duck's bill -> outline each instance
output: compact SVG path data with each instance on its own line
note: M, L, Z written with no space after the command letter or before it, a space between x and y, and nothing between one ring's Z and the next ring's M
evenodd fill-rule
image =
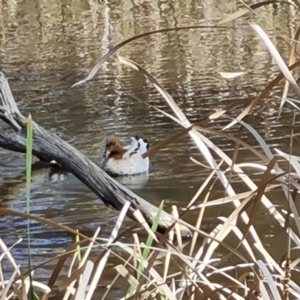
M106 150L103 156L101 161L100 162L100 167L103 167L104 163L105 164L109 157L110 153L110 151L108 150Z

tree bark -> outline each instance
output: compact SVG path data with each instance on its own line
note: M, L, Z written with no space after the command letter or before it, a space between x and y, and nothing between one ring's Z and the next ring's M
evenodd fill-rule
M117 210L121 210L126 200L132 203L126 215L135 221L134 212L137 208L140 210L147 222L151 225L157 214L158 208L123 186L111 177L79 151L56 135L47 130L35 123L33 125L33 154L41 160L50 162L53 159L65 169L73 174L100 198L106 205L111 206ZM0 132L0 147L13 151L24 153L26 152L26 139L25 134L26 130L27 118L23 116L19 110L12 94L7 80L4 74L0 71L0 118L5 122L10 125L15 132L10 133L6 132ZM159 231L163 232L174 222L174 218L168 213L163 211L159 221ZM185 226L181 224L181 231L183 236L191 236L191 231Z

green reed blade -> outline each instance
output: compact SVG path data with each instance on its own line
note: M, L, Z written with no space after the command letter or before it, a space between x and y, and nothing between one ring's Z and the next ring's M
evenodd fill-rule
M31 186L32 164L32 146L33 126L32 119L31 115L29 115L27 125L26 151L26 192L27 212L29 215L30 211L30 197ZM28 268L30 271L31 267L31 263L30 242L30 220L28 220L27 223L27 231L28 245L27 243L28 249ZM38 299L38 298L34 292L32 285L32 280L31 273L29 273L30 284L29 295L28 294L29 298L33 300Z
M146 246L143 251L142 254L142 261L140 262L136 271L137 271L137 279L139 280L144 270L143 260L144 261L145 259L146 261L149 256L150 251L150 247L152 246L153 241L153 237L150 235L148 235L148 237L146 241ZM161 214L163 210L163 206L164 202L162 201L159 207L156 215L153 221L153 223L151 227L151 230L155 233L158 227ZM128 292L126 298L130 298L134 293L135 292L135 288L132 286L131 285Z

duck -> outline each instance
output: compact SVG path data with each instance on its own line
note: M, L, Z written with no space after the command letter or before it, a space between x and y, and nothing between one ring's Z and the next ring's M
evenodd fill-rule
M122 140L117 136L112 136L107 140L105 150L101 164L102 168L109 174L114 176L131 175L135 175L147 172L149 169L149 158L147 157L143 158L143 154L149 150L149 142L145 139L143 139L137 136L131 138L131 144L124 146Z

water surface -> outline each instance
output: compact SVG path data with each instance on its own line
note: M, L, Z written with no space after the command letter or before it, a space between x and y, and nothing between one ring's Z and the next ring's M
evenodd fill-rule
M170 135L180 128L173 121L155 110L153 106L171 112L167 104L150 83L139 73L120 64L115 57L109 60L99 72L94 80L84 85L71 89L72 84L86 76L97 60L118 42L137 34L161 28L184 26L195 24L209 25L240 8L235 1L206 0L202 1L101 1L20 1L7 1L0 3L1 41L0 61L2 70L10 80L12 91L22 111L26 114L31 113L35 121L46 128L57 133L95 161L100 161L105 137L115 133L127 141L136 134L148 139L153 144ZM275 9L272 5L257 10L257 15L244 17L230 24L231 28L190 30L171 32L149 36L129 44L121 50L120 54L139 63L158 79L169 92L192 123L197 123L205 116L237 100L244 101L256 95L278 72L278 68L268 52L249 24L255 21L267 31L285 59L289 56L289 38L293 36L299 19L292 6L278 5ZM49 180L48 170L35 170L31 207L32 213L72 227L91 231L100 226L103 235L108 237L118 213L103 205L100 200L71 174L63 180ZM149 176L130 180L126 178L121 182L152 203L158 204L165 199L167 210L174 204L184 208L211 171L191 163L190 155L203 163L203 159L190 139L185 137L164 149L153 159ZM249 120L272 148L277 147L288 152L291 123L291 111L287 106L278 121L277 116L281 86L273 91L268 105L253 116ZM0 177L2 206L25 212L24 176L25 156L0 149ZM63 250L73 239L67 234L32 222L31 235L33 263L37 264ZM26 222L20 218L2 217L0 224L1 236L9 245L22 236L23 240L14 250L15 257L21 264L27 255ZM262 237L275 231L262 212L257 218ZM235 145L227 139L215 138L214 143L231 156ZM222 209L208 209L207 218L214 218L217 214L226 215L233 207L226 206ZM235 79L225 80L218 73L244 71L245 75ZM239 153L239 161L258 161L255 157L246 150ZM224 119L211 124L210 128L219 129L230 121ZM253 145L258 145L247 131L241 134L244 140ZM48 278L51 264L39 271L40 278ZM299 156L299 140L296 135L293 152ZM194 220L198 214L196 210L190 214L189 220ZM237 134L238 130L235 126L229 133ZM215 198L224 194L220 186L220 193L216 193ZM0 122L1 131L8 127ZM128 219L123 226L133 225ZM101 284L111 280L108 275ZM298 121L294 133L299 131ZM138 97L141 101L134 100L131 96ZM281 202L278 196L274 201Z

